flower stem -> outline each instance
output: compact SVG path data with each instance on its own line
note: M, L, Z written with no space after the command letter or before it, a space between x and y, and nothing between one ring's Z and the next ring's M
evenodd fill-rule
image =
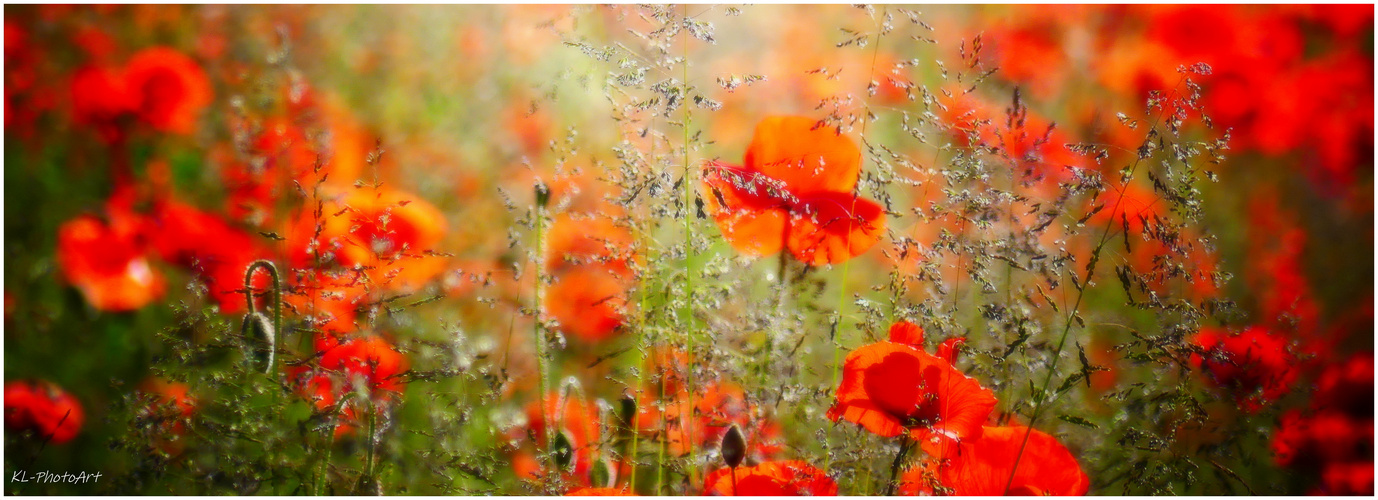
M912 448L914 443L908 436L901 434L901 446L891 465L891 474L885 494L887 496L894 496L898 483L898 476L903 464L904 459Z
M535 207L535 279L532 309L533 313L533 334L536 347L539 387L538 403L541 409L543 422L541 439L545 444L545 450L537 450L541 455L541 462L547 476L557 473L552 453L553 444L550 429L554 421L553 413L549 409L555 405L556 401L548 401L548 372L546 346L541 310L543 306L544 256L544 238L545 204L540 200ZM543 184L537 187L538 191L546 189ZM548 488L550 484L547 480L543 487Z

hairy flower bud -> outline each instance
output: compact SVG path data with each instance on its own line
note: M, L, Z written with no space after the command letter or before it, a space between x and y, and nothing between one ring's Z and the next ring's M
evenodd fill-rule
M724 436L721 445L721 452L725 463L731 468L736 468L742 463L745 457L747 446L744 437L739 429L736 425L732 425Z

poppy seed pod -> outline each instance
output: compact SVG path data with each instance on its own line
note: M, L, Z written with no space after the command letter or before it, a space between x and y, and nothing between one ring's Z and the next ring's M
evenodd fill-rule
M744 437L739 429L736 425L732 425L723 437L721 445L721 452L725 463L731 468L736 468L742 463L745 457L747 446Z

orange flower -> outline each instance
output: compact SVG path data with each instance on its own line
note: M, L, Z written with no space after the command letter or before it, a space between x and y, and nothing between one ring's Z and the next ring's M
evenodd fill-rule
M151 265L146 256L135 224L125 224L118 214L108 223L92 215L82 215L64 223L58 228L57 261L67 281L78 288L89 304L102 311L129 311L138 309L161 297L165 290L164 278Z
M564 469L561 473L566 480L578 486L590 486L594 464L599 461L597 446L600 441L601 429L597 408L578 398L563 398L553 392L539 402L533 401L525 407L527 423L514 438L531 437L536 450L546 450L549 442L554 444L555 461ZM535 480L543 476L542 465L535 459L531 450L520 450L514 458L513 465L519 477L530 480ZM609 483L614 482L616 478L611 476ZM608 466L607 471L618 470Z
M634 275L629 264L636 257L632 250L632 238L626 231L606 218L574 219L568 216L560 216L551 227L547 244L545 265L554 282L546 291L543 304L546 313L557 321L562 331L586 342L593 343L608 339L617 333L623 323L627 304L626 294Z
M303 365L289 370L289 377L296 382L297 392L313 403L317 411L328 412L338 412L339 419L335 424L333 431L333 439L338 440L355 432L359 424L357 411L355 409L356 401L352 399L345 400L339 409L335 407L345 389L329 373L321 371L312 371ZM378 401L385 403L386 399ZM382 410L381 405L377 409Z
M212 100L211 86L204 72L198 64L185 54L171 48L156 47L140 51L131 58L125 70L126 84L131 96L134 109L140 119L160 131L184 134L192 132L197 116Z
M189 393L189 387L185 384L153 377L145 380L139 389L142 393L150 395L152 400L151 404L143 410L142 415L153 419L157 433L153 438L157 446L167 453L174 454L181 450L180 437L186 434L186 425L196 410L196 401Z
M805 117L769 117L758 124L742 168L714 162L704 169L703 182L705 202L726 239L737 251L750 256L771 255L786 247L796 259L813 266L839 263L865 252L878 241L885 226L884 210L876 203L855 196L861 165L861 153L850 139Z
M908 495L1002 496L1006 493L1016 495L1083 495L1089 490L1089 479L1070 452L1051 435L1021 426L1004 427L985 427L979 438L958 443L943 440L922 443L923 449L934 458L902 474L900 493ZM1023 442L1028 432L1027 446Z
M351 339L337 345L325 348L320 360L320 365L323 369L342 372L350 379L361 378L364 384L373 391L400 392L405 384L399 376L408 370L408 359L380 336L377 335Z
M609 339L616 334L623 323L627 303L625 295L627 286L623 281L598 268L576 270L561 274L545 292L544 307L547 313L558 321L560 330L588 343L594 343Z
M79 431L84 421L84 414L78 401L55 384L45 381L33 382L18 381L6 383L4 391L4 410L6 427L15 431L30 429L37 431L39 440L48 440L54 444L59 444L67 442L74 438Z
M444 270L445 258L427 253L435 249L446 231L444 214L424 200L405 192L387 189L356 189L342 199L325 201L319 213L319 220L313 210L305 210L287 230L289 260L295 269L316 268L318 259L321 266L337 266L344 269L363 268L373 283L390 289L415 290Z
M772 461L750 467L724 468L715 470L707 475L703 494L708 495L752 496L835 496L837 492L836 482L822 471L802 461Z
M953 93L956 97L944 100L943 120L959 143L996 155L1010 164L1020 176L1022 182L1047 189L1055 187L1056 183L1073 178L1072 169L1085 168L1087 161L1066 147L1072 141L1051 122L1037 115L1032 115L1025 106L998 107L957 89ZM974 133L975 143L971 143Z
M953 344L961 339L950 339L936 357L916 347L922 344L923 329L906 322L899 322L890 329L890 341L863 346L849 354L844 365L843 379L837 393L837 402L828 412L828 417L835 422L844 418L880 436L891 437L907 432L915 439L921 440L935 434L963 440L979 436L983 425L996 403L993 393L951 366Z
M676 392L667 392L663 413L659 405L648 402L639 405L634 423L639 432L650 436L663 435L670 453L679 457L695 449L717 448L730 427L736 425L743 434L749 446L747 451L753 462L771 459L782 449L780 424L761 416L757 405L749 403L745 392L739 385L726 381L712 381L698 388L691 408L688 391L675 382ZM665 426L660 425L663 417Z

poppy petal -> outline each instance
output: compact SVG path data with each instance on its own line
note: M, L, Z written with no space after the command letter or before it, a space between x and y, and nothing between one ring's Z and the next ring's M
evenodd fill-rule
M949 363L955 363L955 359L958 347L966 342L964 337L956 337L945 340L938 348L937 356L945 361Z
M894 437L906 431L900 421L875 405L865 401L859 401L851 404L838 403L829 409L827 416L834 422L843 419L857 424L871 432L883 437Z
M922 348L924 336L924 330L919 326L906 321L901 321L893 324L889 331L889 340L891 342L909 345Z
M806 194L825 192L852 192L859 179L861 152L850 138L837 134L834 128L820 125L813 119L797 116L776 116L766 118L759 123L745 157L746 167L783 182L795 193Z
M1053 437L1040 431L1020 426L985 427L980 438L965 440L956 445L943 439L923 442L922 448L936 459L905 473L905 485L915 489L903 493L929 493L929 482L922 479L923 472L936 473L939 484L950 489L949 494L961 496L990 496L1017 493L1037 493L1057 495L1083 495L1089 490L1089 478L1069 451ZM943 467L933 467L936 460ZM1017 472L1012 473L1017 463Z
M788 232L787 245L792 255L800 261L813 266L840 263L865 252L878 242L885 227L884 211L877 203L845 193L824 193L805 198L791 209Z
M756 257L778 253L784 245L787 206L792 197L781 184L762 175L737 167L714 163L705 169L703 177L703 197L708 210L713 216L726 240L741 254Z

